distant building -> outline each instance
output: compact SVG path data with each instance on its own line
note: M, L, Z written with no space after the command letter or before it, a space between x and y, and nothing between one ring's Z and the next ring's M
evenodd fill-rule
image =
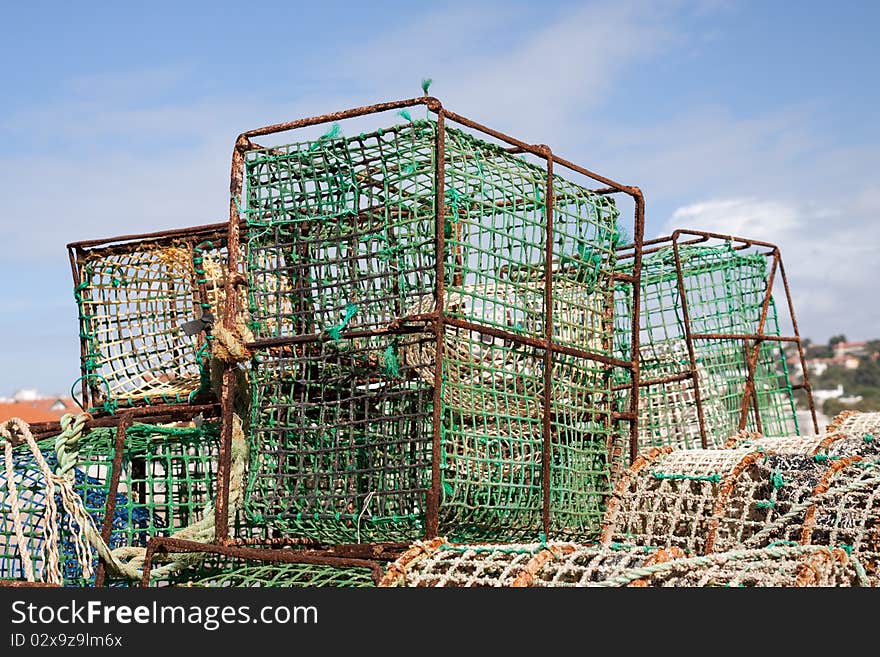
M837 342L834 347L834 359L843 359L847 356L851 356L855 357L867 355L867 342Z
M856 355L846 354L842 354L829 358L816 358L806 359L807 370L811 376L820 376L831 366L836 366L851 370L858 369L860 365L860 360ZM796 371L800 371L799 365Z
M55 396L43 397L34 389L18 390L11 398L0 398L0 421L4 421L14 417L18 417L27 423L52 421L60 419L65 413L74 413L82 411L72 398Z
M815 402L820 405L829 399L838 399L844 396L844 390L842 385L838 384L834 389L818 389L812 391L812 395Z

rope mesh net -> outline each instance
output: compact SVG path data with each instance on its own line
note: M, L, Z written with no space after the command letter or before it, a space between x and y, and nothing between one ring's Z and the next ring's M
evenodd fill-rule
M722 550L735 546L745 534L751 534L762 528L766 512L755 503L767 499L773 486L772 472L766 461L766 454L747 449L731 450L695 450L671 451L667 448L652 448L636 460L628 472L617 482L603 522L602 543L609 544L615 542L649 546L676 547L696 556L715 549Z
M621 542L650 546L670 546L684 550L689 555L799 543L846 549L863 564L870 580L876 581L880 552L880 532L877 493L880 476L879 463L859 456L832 456L811 437L804 441L811 445L810 451L789 440L787 452L771 452L748 440L730 450L691 450L672 452L655 448L637 459L628 473L619 481L608 507L602 533L602 543Z
M820 477L814 478L814 487L786 512L778 515L765 531L749 539L745 545L752 545L760 541L773 540L777 542L841 547L863 563L868 578L874 586L880 585L880 498L880 464L876 461L867 461L857 456L828 460L830 464Z
M666 556L653 549L625 547L601 548L564 542L485 544L454 544L439 538L425 542L417 542L395 562L388 567L380 585L384 587L533 587L589 586L623 570L656 562Z
M756 431L755 406L761 420L761 428L766 434L783 435L798 433L794 399L785 358L778 342L766 341L755 347L753 342L721 337L725 335L757 334L767 289L769 259L765 254L744 252L727 243L722 245L680 245L681 277L679 281L673 246L663 246L643 258L640 285L640 376L644 384L639 391L639 449L666 445L687 449L701 446L701 430L697 404L701 403L707 448L721 448L728 437L740 430L741 409L749 375L748 356L758 348L753 376L755 391L744 428ZM617 304L618 350L625 359L630 352L630 299L623 286L618 286ZM695 338L691 339L699 389L699 399L694 386L681 292L683 288L691 334L718 334L717 338ZM779 336L779 326L775 303L771 296L763 330L766 335ZM618 266L623 273L632 273L632 256L622 251ZM670 378L674 380L649 383L653 380Z
M145 546L150 537L167 535L200 519L215 494L216 461L219 445L219 426L213 423L204 423L199 426L167 426L138 424L128 427L108 544L111 549L126 546ZM100 530L104 521L110 492L115 436L115 429L94 428L81 438L73 488L82 500L85 509ZM15 474L20 504L19 513L28 542L27 551L37 572L43 567L47 504L44 479L26 445L19 445L14 452ZM24 571L13 524L6 473L2 471L0 478L0 579L21 579ZM90 585L94 578L85 579L72 542L72 522L58 502L56 506L60 515L60 560L64 584L77 586ZM53 439L39 441L40 452L53 469L58 465ZM97 565L97 558L93 556L93 565Z
M843 411L831 421L826 429L826 435L835 437L827 447L827 453L831 456L862 456L870 460L880 459L880 412Z
M813 546L775 546L752 550L738 550L697 557L668 560L646 567L636 567L619 573L599 584L605 586L714 587L806 587L861 586L866 585L860 564L844 550Z
M610 484L609 445L613 439L614 396L610 368L580 355L554 353L551 359L529 341L551 336L559 346L610 356L613 351L612 258L617 235L614 201L555 175L553 182L552 331L545 328L546 170L462 131L446 128L443 189L445 249L438 255L435 245L435 215L440 183L436 176L436 123L416 121L348 139L333 131L315 141L248 151L245 164L244 207L250 326L256 338L296 338L294 345L262 352L252 373L251 451L254 460L245 500L250 519L292 533L336 541L417 539L424 535L435 411L440 415L440 531L460 539L536 538L542 530L543 485L551 489L551 533L557 537L584 537L596 531ZM551 474L549 483L542 482L543 412L550 413ZM437 255L444 259L444 307L436 307ZM441 337L441 358L432 325L439 313L448 320ZM435 374L440 367L439 409L434 408ZM550 405L545 409L545 370L549 365Z
M198 331L189 337L182 328L183 324L211 315L217 318L223 295L222 287L226 269L225 230L190 229L183 236L131 240L113 244L75 248L77 274L80 281L75 290L83 349L81 362L82 376L88 382L93 406L113 411L116 407L147 403L183 403L209 387L205 337Z

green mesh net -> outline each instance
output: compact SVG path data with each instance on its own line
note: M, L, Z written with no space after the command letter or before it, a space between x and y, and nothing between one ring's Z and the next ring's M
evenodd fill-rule
M378 568L305 563L268 562L257 559L206 553L197 565L151 580L151 586L158 587L174 586L197 587L286 587L294 588L322 587L360 588L376 586L377 575L382 571Z
M288 532L333 541L417 539L424 534L432 469L432 442L437 412L441 437L439 531L458 538L536 538L542 530L543 496L550 487L550 532L556 536L587 536L595 531L610 484L609 445L613 435L614 390L610 368L587 356L613 354L613 278L617 211L611 199L554 175L552 264L547 267L547 169L457 129L446 129L442 200L438 198L437 125L430 121L416 121L344 139L334 131L315 141L247 151L243 199L250 324L257 341L287 339L287 346L263 351L252 373L251 453L254 459L245 502L251 519ZM543 481L544 413L550 417L550 479ZM437 252L436 204L444 202L443 254ZM552 272L552 330L546 329L546 271ZM442 308L436 302L438 257L443 260L445 296ZM445 320L440 356L432 324L440 314ZM548 357L539 341L548 337L561 348Z
M770 258L764 253L740 250L730 243L706 246L684 244L680 246L681 278L679 282L673 246L662 246L643 258L641 274L640 348L639 449L665 445L683 448L701 447L703 431L707 448L720 447L740 429L761 430L768 435L790 435L798 432L794 398L786 360L779 342L742 339L758 332L767 288ZM624 356L630 353L629 297L618 289L618 350ZM775 300L770 298L762 333L771 336L780 336ZM694 385L685 320L689 320L699 393ZM632 256L626 253L618 265L623 273L632 273ZM754 382L754 393L744 400L749 379ZM748 362L756 349L755 368L750 374ZM703 412L701 426L698 404Z

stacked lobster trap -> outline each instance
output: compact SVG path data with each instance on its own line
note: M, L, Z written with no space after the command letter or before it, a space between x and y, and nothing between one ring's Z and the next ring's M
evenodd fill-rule
M799 434L794 391L802 388L812 413L812 430L819 432L795 314L780 251L772 244L751 239L680 229L668 237L645 241L639 279L640 288L639 395L640 449L657 446L717 448L738 431L749 430L779 436ZM636 352L630 342L630 294L618 295L618 348L621 359ZM794 385L783 346L794 345L804 382ZM630 246L619 249L619 271L632 273L636 250Z
M845 585L876 581L880 556L874 523L878 465L871 418L841 417L827 436L798 437L793 386L782 346L793 343L803 366L803 354L779 249L763 242L689 230L645 243L642 193L562 159L545 146L529 145L458 115L426 96L260 128L239 135L232 155L230 222L69 245L80 324L82 416L49 426L3 426L0 440L7 455L0 540L0 578L73 585L316 586L450 585L583 586L728 584ZM632 209L632 244L624 245L622 216Z
M433 98L419 98L251 131L238 138L233 165L231 226L241 230L252 352L249 442L252 461L244 505L249 518L291 535L315 537L329 542L406 541L445 533L458 538L505 539L547 536L585 537L596 533L614 461L619 455L618 425L635 417L617 410L612 368L634 369L631 362L614 357L614 284L619 212L613 194L623 193L635 199L635 233L640 236L643 213L640 193L556 157L549 148L528 145L447 111ZM398 109L406 121L344 137L336 125L316 139L269 147L257 145L250 139ZM428 118L413 120L406 107L425 105Z

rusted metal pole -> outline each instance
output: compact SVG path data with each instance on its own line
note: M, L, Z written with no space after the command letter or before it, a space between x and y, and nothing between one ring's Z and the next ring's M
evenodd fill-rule
M686 342L691 367L692 383L694 390L694 398L697 412L700 431L701 447L706 450L708 442L699 384L699 380L694 343L687 303L687 292L684 282L683 269L678 242L679 231L675 231L672 236L672 243L676 267L676 273L682 311Z
M266 563L285 563L333 566L343 568L362 568L372 570L381 566L376 560L347 557L311 552L267 548L263 549L220 544L202 543L194 541L177 539L170 537L153 537L148 543L142 573L141 587L149 586L153 559L156 552L173 553L201 553L214 554L247 560L259 561Z
M642 254L645 225L645 198L639 187L633 187L632 191L635 204L633 269L632 302L631 349L631 384L630 413L632 417L630 427L630 464L634 462L639 450L639 423L638 419L640 380L641 284Z
M756 425L757 432L763 433L762 420L760 414L760 408L755 381L757 362L763 343L759 337L752 348L748 349L748 342L746 342L747 354L747 380L741 403L738 427L740 431L746 428L749 398L753 400ZM779 252L775 251L767 280L765 294L763 300L757 328L757 336L763 336L766 321L772 299L772 291L779 260Z
M215 541L222 542L228 538L228 503L230 492L230 481L232 434L235 410L235 375L237 367L235 363L226 363L223 370L221 389L221 431L217 473L217 489L215 501ZM225 287L225 302L223 324L226 329L234 333L237 314L238 288L238 258L241 218L238 211L238 197L243 193L244 159L249 143L246 137L240 136L236 141L232 156L229 206L230 218L227 242L227 279Z
M543 146L547 169L544 204L545 224L544 281L544 337L547 346L544 350L543 357L542 439L542 524L545 537L550 537L551 519L551 485L552 429L551 418L553 410L552 406L553 362L553 270L552 266L553 256L553 157L549 146Z
M133 423L133 413L125 412L120 417L115 439L111 475L105 507L105 511L101 531L101 538L109 546L113 527L113 517L115 513L116 501L121 474L127 428ZM104 587L106 575L106 564L101 560L96 568L95 587Z
M436 304L437 317L433 327L435 338L435 355L433 388L432 431L431 484L426 506L426 525L425 538L431 539L437 537L439 532L439 511L442 487L440 467L443 413L442 408L443 404L442 391L446 315L445 310L445 138L446 134L445 117L445 109L439 108L437 119L437 130L435 152L435 250L436 254L435 269Z
M814 399L813 399L811 386L807 369L805 356L802 344L800 338L799 330L788 281L783 262L780 256L779 268L784 287L788 307L796 340L803 378L803 386L810 410L814 431L818 433L819 429Z
M89 350L87 341L85 337L84 324L85 321L82 308L77 301L77 307L79 323L81 368L81 373L83 377L81 380L81 386L82 408L87 410L90 406L90 400L88 380L85 365L88 355ZM75 290L78 289L82 282L79 270L79 251L74 244L67 246Z

